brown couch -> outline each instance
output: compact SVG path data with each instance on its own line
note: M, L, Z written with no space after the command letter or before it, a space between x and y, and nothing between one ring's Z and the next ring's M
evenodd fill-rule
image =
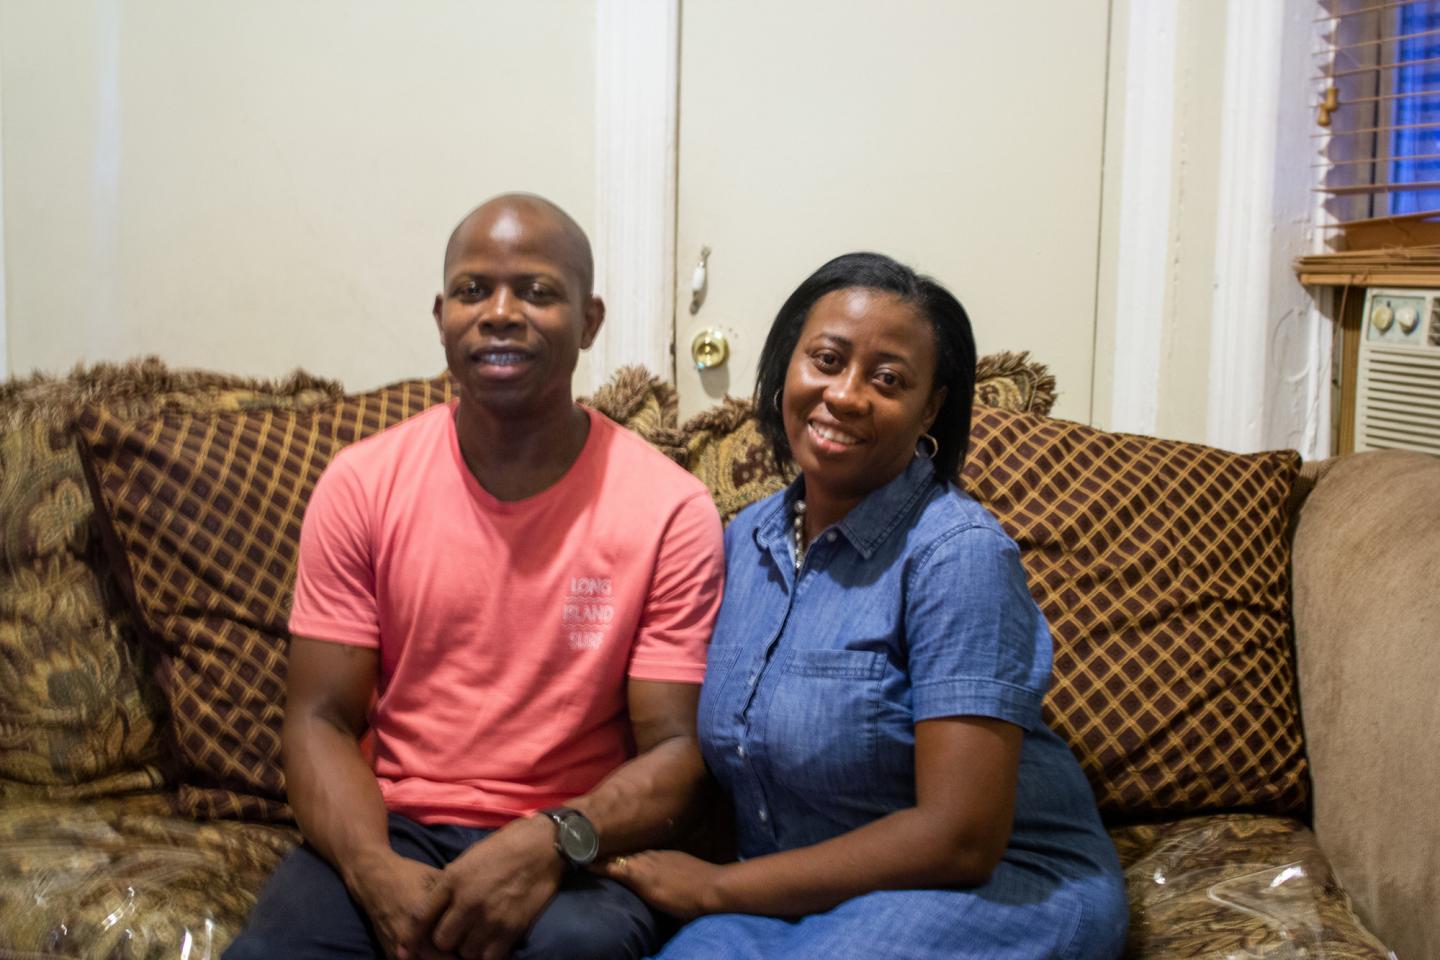
M1293 454L1236 457L1196 446L1128 438L1046 419L1054 382L1021 357L986 359L966 486L994 509L1021 543L1034 590L1055 627L1057 683L1046 706L1089 773L1130 879L1133 957L1387 957L1381 939L1405 959L1440 956L1437 836L1424 809L1440 785L1434 745L1440 621L1440 461L1414 454L1366 454L1310 465L1297 477ZM0 957L216 958L239 926L265 876L295 841L277 761L292 535L308 486L333 450L450 395L444 377L347 397L337 384L300 374L278 384L168 369L152 360L0 385L0 915ZM782 482L757 439L745 403L728 402L678 426L669 388L631 370L590 400L706 479L726 517Z

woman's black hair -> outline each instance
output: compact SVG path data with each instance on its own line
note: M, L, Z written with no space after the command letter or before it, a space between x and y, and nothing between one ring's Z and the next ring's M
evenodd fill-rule
M976 350L969 316L956 298L938 282L880 253L858 252L838 256L817 269L783 303L769 331L758 364L754 403L759 427L780 465L790 461L791 455L779 403L790 361L807 317L817 301L827 294L841 289L862 288L890 292L914 306L932 325L937 345L934 388L948 387L947 397L929 432L939 444L933 461L938 479L956 480L968 447L976 370Z

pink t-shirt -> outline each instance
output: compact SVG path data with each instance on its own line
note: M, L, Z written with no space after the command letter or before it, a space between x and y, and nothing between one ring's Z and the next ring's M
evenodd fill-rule
M634 753L627 711L626 678L699 684L723 581L722 533L718 515L704 485L636 436L591 410L587 443L569 471L546 491L517 502L499 501L478 484L460 457L452 404L439 406L340 452L322 476L306 509L290 628L296 636L380 649L379 687L371 718L375 771L388 809L421 821L492 827L585 793Z

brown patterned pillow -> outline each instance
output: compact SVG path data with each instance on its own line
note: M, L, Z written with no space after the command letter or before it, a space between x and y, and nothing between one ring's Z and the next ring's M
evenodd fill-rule
M783 469L777 466L769 443L762 435L754 415L753 400L727 397L721 403L692 417L682 429L684 465L707 486L724 523L728 524L741 509L783 488L795 476L790 463Z
M303 507L321 472L338 449L451 397L450 381L444 376L430 381L408 381L304 411L273 409L204 415L172 414L136 421L103 407L87 408L78 425L89 478L121 584L162 661L160 677L170 708L170 734L180 766L177 803L182 812L201 818L232 817L266 820L289 818L279 760L288 613Z
M162 409L202 411L260 406L308 406L340 397L341 385L299 372L283 381L264 381L204 371L172 370L155 358L81 366L62 378L38 374L0 384L0 642L0 800L73 799L155 789L161 785L159 739L154 734L166 710L135 644L130 616L115 589L93 520L93 510L73 433L74 420L87 404L104 403L131 416L148 416Z
M1045 364L1030 360L1028 351L990 354L980 357L977 363L975 398L976 403L1018 412L1026 412L1044 416L1050 413L1056 398L1056 381Z
M594 409L634 432L678 463L684 463L684 447L677 426L677 395L674 386L653 375L642 364L620 367L591 397L581 398L579 402Z
M720 404L692 417L679 431L679 451L674 450L668 437L648 438L702 480L709 488L723 521L727 524L742 508L779 490L794 477L789 465L780 470L753 417L753 400L727 397ZM1029 354L1004 352L981 357L977 363L976 402L1011 410L1047 415L1055 401L1055 380L1044 364L1029 359Z
M1193 444L1111 433L1072 423L977 406L964 479L967 489L991 510L1020 545L1032 592L1048 618L1055 641L1055 682L1047 700L1047 718L1076 751L1107 815L1175 814L1241 808L1297 813L1308 803L1308 776L1297 707L1296 673L1291 649L1286 506L1299 468L1299 456L1292 451L1239 455Z

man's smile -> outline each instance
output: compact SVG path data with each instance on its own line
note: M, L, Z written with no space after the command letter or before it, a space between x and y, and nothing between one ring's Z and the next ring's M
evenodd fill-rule
M480 348L471 352L470 359L484 374L504 376L517 374L522 368L534 359L530 352L513 346Z

